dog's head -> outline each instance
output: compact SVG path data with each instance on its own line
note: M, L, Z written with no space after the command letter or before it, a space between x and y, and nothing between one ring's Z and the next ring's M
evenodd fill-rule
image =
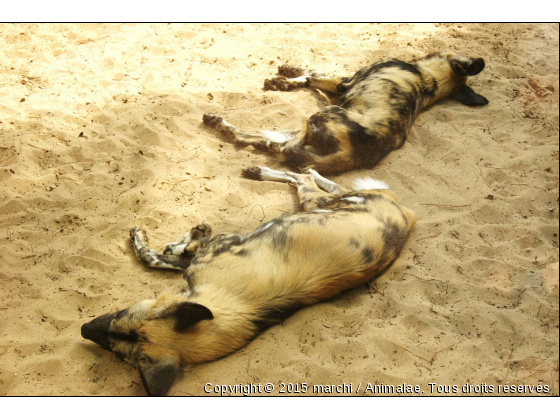
M467 78L479 74L485 67L485 62L483 58L472 58L464 57L454 53L436 53L428 56L417 62L428 69L438 85L439 97L443 98L449 96L465 105L474 106L481 106L490 103L486 98L474 92L472 88L467 85Z
M80 331L83 337L94 342L128 362L138 367L145 387L149 395L165 395L172 383L179 375L181 371L180 336L188 330L195 327L199 322L213 319L213 315L209 309L204 306L191 302L181 301L172 296L163 296L155 300L149 300L143 301L127 309L114 313L101 316L83 325Z
M474 92L474 90L466 84L466 77L479 74L485 67L485 62L483 58L468 58L460 56L456 54L447 54L447 61L454 74L456 75L458 80L462 82L455 87L451 95L452 98L466 105L475 106L480 106L488 104L489 102L486 98Z

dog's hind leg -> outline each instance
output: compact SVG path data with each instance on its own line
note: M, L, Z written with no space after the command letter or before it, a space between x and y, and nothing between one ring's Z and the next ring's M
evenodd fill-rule
M347 193L349 190L344 188L332 181L322 176L316 171L312 169L309 169L308 172L312 177L317 186L323 190L327 192L332 194L339 195Z
M271 131L265 130L261 130L256 133L252 133L241 130L229 123L223 118L213 114L203 114L203 120L204 124L214 129L223 135L225 138L239 147L243 147L252 146L256 149L274 153L280 153L284 145L292 140L297 140L298 137L302 135L302 130Z
M284 182L292 184L297 190L301 208L306 211L314 210L320 208L324 203L329 202L333 196L325 187L323 192L316 183L316 173L312 173L303 175L290 172L284 172L271 169L267 167L256 166L243 170L243 176L247 178L262 181ZM319 175L319 182L326 186L324 180L331 184L328 188L338 187L341 191L343 188L325 179Z

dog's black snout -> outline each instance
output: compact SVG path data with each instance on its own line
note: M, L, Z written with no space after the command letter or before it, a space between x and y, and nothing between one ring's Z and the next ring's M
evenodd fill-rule
M471 69L473 75L475 75L481 72L485 67L485 62L483 58L477 58L472 60Z
M110 347L108 338L109 334L109 328L111 321L115 318L116 314L108 314L97 318L81 326L81 334L83 338L90 340L94 342L107 350L111 350Z

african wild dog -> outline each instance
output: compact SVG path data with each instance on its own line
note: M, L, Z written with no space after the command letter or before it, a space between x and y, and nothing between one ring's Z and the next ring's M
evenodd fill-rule
M131 364L138 366L145 388L150 395L164 395L180 372L181 365L208 362L229 354L244 346L262 330L300 308L331 297L343 291L365 283L388 267L397 257L416 221L414 212L399 204L397 197L384 183L370 179L357 180L354 191L347 190L312 171L305 175L275 171L264 167L255 167L244 171L245 177L265 181L290 182L297 188L302 211L272 220L247 235L235 234L209 236L212 230L204 223L194 228L176 242L167 244L162 255L149 248L146 231L136 227L130 231L131 240L140 261L148 267L184 270L183 294L164 295L154 300L145 300L125 310L102 316L82 326L82 336L113 352Z
M420 111L440 99L451 97L463 104L476 106L488 104L488 100L474 92L466 83L467 77L480 73L486 67L483 58L469 59L450 53L436 53L410 63L394 59L380 62L361 69L351 77L328 77L316 71L285 65L279 67L280 77L265 80L264 89L287 91L299 88L315 88L341 95L335 105L329 106L310 117L302 129L281 132L263 131L252 133L241 131L216 115L206 113L202 118L205 124L216 129L227 139L242 147L251 145L258 149L284 155L287 164L293 168L312 168L323 173L337 173L359 167L373 167L391 151L402 146L417 115Z

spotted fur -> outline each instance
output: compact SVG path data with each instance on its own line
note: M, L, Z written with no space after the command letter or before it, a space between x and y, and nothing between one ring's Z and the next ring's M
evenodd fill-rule
M113 352L138 368L147 391L152 395L164 395L179 374L183 365L207 362L227 355L243 347L263 329L300 308L328 298L365 283L388 267L397 257L416 221L415 213L399 203L395 193L386 188L357 191L348 190L323 177L311 169L306 175L276 171L262 167L254 167L243 172L246 177L261 181L289 182L297 189L302 211L270 220L249 234L222 234L211 236L211 228L205 224L195 227L179 240L166 246L166 253L159 253L149 248L146 231L137 227L131 230L131 242L139 259L144 265L154 268L171 268L183 271L183 294L165 294L154 300L146 300L122 311L102 316L82 326L82 336Z
M330 77L316 71L285 65L279 67L279 77L265 80L264 89L286 91L302 88L314 88L340 95L335 105L328 106L310 117L301 130L280 132L262 131L258 133L251 133L240 130L215 114L204 114L203 119L204 123L220 132L224 137L241 147L250 146L284 156L287 164L294 168L312 168L324 173L337 173L360 167L373 167L391 151L403 145L418 113L438 100L450 97L466 105L476 106L488 104L488 100L474 92L466 83L468 77L480 73L485 65L483 58L469 59L450 53L437 53L409 63L394 59L379 62L363 68L350 77Z

